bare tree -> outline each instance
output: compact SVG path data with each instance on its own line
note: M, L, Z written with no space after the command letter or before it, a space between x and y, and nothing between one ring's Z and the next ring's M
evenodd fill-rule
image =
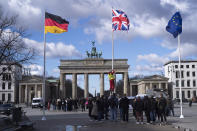
M18 16L13 16L9 17L3 13L1 7L0 10L0 65L2 65L6 63L8 65L7 68L11 67L12 65L19 64L21 65L22 64L30 62L34 57L35 55L35 49L29 47L24 43L23 38L27 37L27 34L25 29L23 28L25 27L20 26L17 24L17 20ZM6 70L2 70L1 72L0 70L0 75L2 75L2 73Z

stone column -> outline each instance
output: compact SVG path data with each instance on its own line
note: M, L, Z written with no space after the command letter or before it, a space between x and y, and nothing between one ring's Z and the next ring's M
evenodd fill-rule
M38 97L37 84L35 84L35 97L37 98Z
M100 96L104 95L104 73L101 73L100 76Z
M153 90L153 84L154 83L150 82L150 89Z
M168 82L166 82L165 85L165 89L168 90Z
M133 96L133 86L134 85L130 84L130 94L128 95Z
M89 90L88 83L89 85L88 80L88 74L86 74L88 73L84 74L84 98L88 98L89 96Z
M27 87L27 83L25 86L25 103L29 102L27 101L28 99L28 94Z
M64 93L65 86L64 88L65 84L64 85L65 81L65 74L61 73L60 76L60 97L63 98L64 96L65 91Z
M28 88L28 103L31 104L31 92L32 92L31 88L32 87ZM34 86L35 86L35 85L34 84Z
M128 86L128 72L125 72L124 75L124 92L123 90L124 94L128 95L128 88L127 90Z
M21 86L23 85L19 84L19 101L17 102L21 103L21 101L22 95L21 97L22 94L21 89L22 87Z
M143 86L143 94L146 94L146 86L144 82L142 86Z
M42 83L41 88L41 96L43 99L44 95L43 93L45 92L43 91L44 89L44 85Z
M72 75L72 98L75 99L77 98L77 75L78 74L74 73Z
M161 89L161 83L159 83L159 89Z

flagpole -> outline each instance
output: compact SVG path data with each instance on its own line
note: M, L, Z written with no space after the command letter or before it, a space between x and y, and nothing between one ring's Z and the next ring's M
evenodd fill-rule
M114 31L112 29L112 71L114 68Z
M180 91L179 95L180 93L180 111L181 113L180 118L184 118L182 108L182 93L181 80L181 58L180 45L180 34L178 34L178 45L179 59L179 82L180 80L179 84L180 83L179 87Z
M42 120L46 120L45 113L45 88L46 84L45 81L46 83L45 78L45 70L46 56L46 40L45 27L45 11L44 13L44 65L43 78L43 93L42 91L43 99L43 113Z

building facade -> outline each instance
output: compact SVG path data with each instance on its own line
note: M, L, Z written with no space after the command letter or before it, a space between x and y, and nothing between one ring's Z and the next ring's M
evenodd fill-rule
M168 94L168 78L158 75L152 75L154 76L150 76L139 79L136 79L130 80L130 93L128 93L132 96L138 95L141 94L147 94L155 96L159 96L161 94L158 92L166 92L164 93Z
M40 76L25 76L19 83L19 103L24 103L30 105L31 105L33 97L34 98L42 98L43 96L43 88L44 90L43 83L43 78ZM46 80L45 91L45 99L46 101L54 99L59 97L58 90L59 92L59 80L57 79L48 79L50 80Z
M180 67L181 71L179 74L179 65L178 61L171 61L167 62L164 66L165 70L165 77L169 78L169 81L172 85L172 89L173 99L179 99L180 97L180 86L182 90L182 98L185 99L191 99L192 97L196 97L197 87L196 83L197 81L197 61L192 61L187 60L189 61L181 61L181 65ZM182 76L181 77L181 78L178 77Z
M20 65L13 65L7 64L4 64L0 65L0 101L7 102L17 102L19 97L18 92L18 88L19 82L22 78L22 66Z
M66 94L66 89L65 85L66 75L68 75L72 74L72 98L75 99L77 98L77 74L84 75L84 98L87 98L89 95L89 75L92 74L98 74L100 77L100 96L104 95L104 91L105 89L104 84L105 86L104 79L105 74L107 74L111 71L112 61L111 59L95 58L85 58L87 59L71 60L60 60L60 67L59 65L60 73L60 96L63 97L68 97L64 94ZM114 66L114 70L116 74L122 74L124 83L123 93L128 95L128 70L129 66L127 62L129 60L127 59L114 59L113 62Z

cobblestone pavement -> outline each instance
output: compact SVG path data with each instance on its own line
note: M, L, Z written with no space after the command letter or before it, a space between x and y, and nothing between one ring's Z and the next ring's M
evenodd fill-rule
M197 131L197 103L193 103L193 106L191 107L188 106L188 103L184 103L183 106L183 112L184 118L182 119L178 118L180 117L180 107L179 105L175 105L175 117L169 117L168 119L171 121L172 125L176 127L177 128L183 128L184 130L193 131Z
M173 128L173 126L169 124L164 126L159 126L158 124L154 125L145 125L147 124L141 125L136 125L134 119L130 113L129 123L122 123L119 119L117 122L113 122L109 120L100 122L94 121L89 121L88 114L87 112L83 112L79 111L80 112L74 112L50 111L46 111L46 121L41 121L42 116L42 112L38 109L25 108L26 113L29 117L31 120L35 122L35 126L34 126L36 131L66 131L94 131L132 131L130 130L137 131L177 131L177 129Z

